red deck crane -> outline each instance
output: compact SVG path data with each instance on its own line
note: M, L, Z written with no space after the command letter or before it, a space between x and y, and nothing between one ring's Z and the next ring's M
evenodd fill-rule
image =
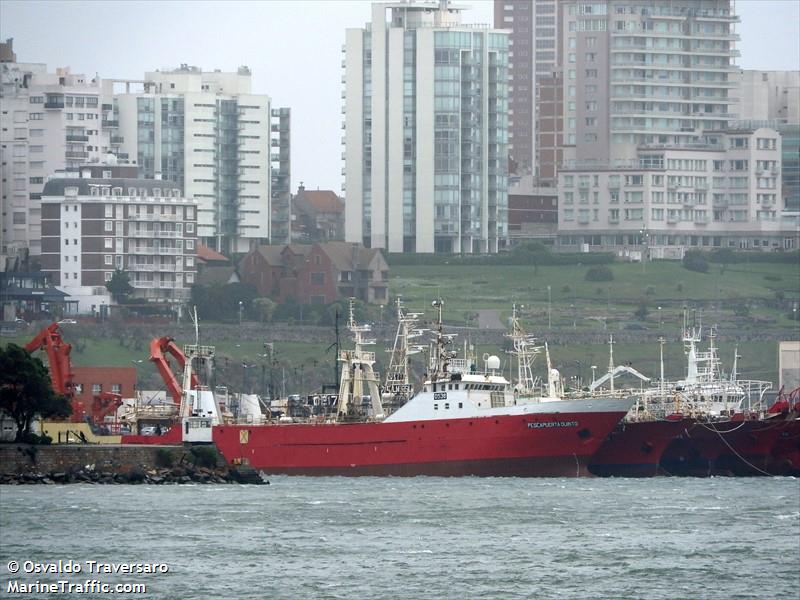
M72 414L70 420L74 422L83 422L86 413L82 402L76 399L73 383L74 375L71 368L70 355L72 346L64 341L61 335L58 323L53 323L40 331L34 339L24 347L30 354L42 348L47 355L52 387L55 393L66 396L72 405Z
M170 364L165 354L170 354L177 362L182 371L185 367L186 363L186 356L171 337L165 336L166 337L156 338L151 341L150 348L150 361L154 363L164 381L166 386L176 405L180 405L182 400L183 392L182 385L172 371ZM193 389L199 387L199 381L194 370L191 375L191 386Z

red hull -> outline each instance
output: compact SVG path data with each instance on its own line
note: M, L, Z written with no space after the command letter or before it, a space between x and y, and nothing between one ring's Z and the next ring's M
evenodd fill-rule
M693 425L693 419L680 419L634 422L622 422L615 427L592 458L588 468L591 473L598 476L639 477L650 477L657 474L660 460L668 445L682 432Z
M726 475L757 475L772 474L769 470L774 461L773 450L786 427L786 421L776 422L757 420L735 420L712 423L698 423L670 444L662 457L660 468L667 474L697 476Z
M244 462L264 472L300 475L381 475L411 476L424 475L447 476L575 476L587 474L586 464L608 434L625 414L621 412L534 415L385 423L246 425L213 427L213 440L228 462Z
M788 418L779 424L780 434L779 438L772 450L772 459L769 464L769 472L776 475L787 475L800 476L800 418Z

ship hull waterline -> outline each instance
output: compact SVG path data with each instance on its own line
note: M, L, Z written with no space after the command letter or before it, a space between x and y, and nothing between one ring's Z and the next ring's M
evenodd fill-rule
M622 422L615 427L592 458L588 466L589 472L599 477L651 477L658 474L660 460L664 452L672 441L685 430L693 425L693 419L679 419L630 422Z
M351 423L247 425L219 426L213 428L213 441L228 462L248 464L267 474L361 476L471 476L572 477L588 475L587 467L589 460L625 412L595 412L502 416L385 423Z
M781 440L782 434L787 427L785 422L770 422L762 420L734 420L708 423L699 422L672 441L663 454L660 464L660 469L663 474L681 476L745 476L779 474L771 471L774 461L773 450Z

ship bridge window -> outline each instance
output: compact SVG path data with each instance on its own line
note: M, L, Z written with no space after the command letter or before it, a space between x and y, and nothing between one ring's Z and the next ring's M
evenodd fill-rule
M434 404L434 410L438 410L438 404Z
M450 407L449 408L449 403L445 403L444 407L445 409L449 409Z
M461 402L458 403L458 407L459 409L463 408L463 403Z

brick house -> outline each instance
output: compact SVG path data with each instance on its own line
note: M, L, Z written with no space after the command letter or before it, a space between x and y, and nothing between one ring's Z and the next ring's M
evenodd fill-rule
M332 190L307 190L301 185L298 189L298 193L293 197L292 206L293 221L292 226L292 238L308 242L323 242L344 239L344 203Z
M94 397L101 392L119 393L123 398L135 398L135 392L137 373L135 367L83 367L73 366L72 370L73 374L73 384L75 392L75 399L80 402L87 413L91 412Z
M388 265L379 250L365 248L360 245L337 241L310 245L259 246L245 256L239 266L240 279L255 286L260 296L272 298L281 304L291 297L303 304L326 304L352 296L369 303L385 303L388 299Z

